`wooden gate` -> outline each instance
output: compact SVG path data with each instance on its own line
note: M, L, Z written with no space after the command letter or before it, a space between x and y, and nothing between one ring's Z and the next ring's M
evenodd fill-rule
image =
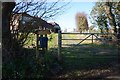
M60 30L58 33L58 58L60 59L61 48L64 46L68 46L71 45L69 46L73 45L71 46L77 45L84 44L85 41L89 40L89 44L92 43L90 44L97 43L96 41L100 42L100 43L104 44L115 41L116 40L118 39L115 39L115 34L111 33L62 33ZM71 44L69 43L73 43L76 42L75 44ZM81 36L83 37L80 37ZM69 42L70 41L72 42Z
M59 30L58 37L58 45L60 45L60 47L67 45L70 45L68 44L73 43L75 45L84 44L85 41L89 41L90 42L86 42L90 44L90 43L94 44L93 43L99 42L104 44L109 43L116 40L115 38L115 34L111 33L63 33L60 31ZM77 43L74 43L75 42Z

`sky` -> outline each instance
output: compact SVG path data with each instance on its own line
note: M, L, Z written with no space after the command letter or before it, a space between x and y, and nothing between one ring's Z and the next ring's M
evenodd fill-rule
M90 13L92 9L95 4L95 2L72 2L67 6L71 7L66 10L65 11L62 15L60 15L55 19L53 21L58 23L63 31L64 31L66 28L68 32L69 32L73 31L74 27L75 29L76 27L75 17L76 13L81 12L83 12L87 14L87 16L89 27L91 25L89 17Z
M65 11L65 12L60 15L59 15L53 19L46 22L54 22L58 23L63 31L64 31L66 28L68 32L74 31L72 30L74 29L78 26L76 26L75 17L76 13L81 12L85 12L83 13L87 14L88 23L89 27L91 25L89 17L90 15L90 13L92 9L95 4L96 0L71 0L71 1L69 5L65 6L67 7ZM57 4L58 6L63 5L69 2L70 0L60 0L62 1ZM47 0L48 2L51 1L49 2L54 2L54 0ZM20 1L22 0L20 0L15 0L19 2ZM36 0L34 1L38 1L40 0ZM27 1L25 0L23 0L23 1Z

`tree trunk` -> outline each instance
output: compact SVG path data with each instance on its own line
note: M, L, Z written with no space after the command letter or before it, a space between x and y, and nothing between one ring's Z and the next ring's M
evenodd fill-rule
M3 48L6 48L8 51L11 47L11 41L12 39L10 29L10 22L12 9L15 7L15 3L13 2L3 2L2 5L3 9L2 10L2 42L3 46L2 44Z
M106 2L106 13L110 23L111 27L113 27L114 31L114 33L117 33L117 27L116 29L117 24L116 26L115 16L112 12L112 3L110 2Z
M12 9L15 7L15 3L13 2L3 2L2 5L2 53L3 61L2 59L3 63L10 60L10 56L14 56L10 54L12 50L13 53L11 54L15 53L14 52L12 44L13 46L13 42L10 30L10 22Z

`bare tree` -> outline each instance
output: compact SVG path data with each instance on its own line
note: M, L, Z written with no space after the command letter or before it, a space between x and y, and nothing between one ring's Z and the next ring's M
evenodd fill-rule
M24 44L25 40L26 42L27 37L31 31L32 33L33 31L33 29L38 29L42 27L42 28L46 26L50 26L48 27L55 26L53 25L48 24L45 20L52 19L50 18L55 18L55 16L59 15L64 12L64 11L66 7L69 3L69 2L66 3L62 5L59 5L59 4L61 0L57 0L56 2L49 2L46 0L42 0L37 2L33 0L34 1L30 0L29 2L16 2L16 5L13 11L13 15L11 16L13 16L11 22L11 26L13 37L17 37L16 36L18 37L18 34L20 32L24 32L26 33L22 33L19 35L20 37L21 38L17 38L18 42L20 42L20 44Z
M3 2L2 5L2 48L3 66L2 65L3 76L2 74L3 79L6 78L15 78L13 79L24 77L32 76L34 74L28 70L34 69L29 66L28 64L27 66L24 64L23 63L24 60L22 60L24 56L26 59L26 51L22 50L21 51L21 46L18 45L23 44L30 32L37 27L37 28L43 26L47 19L51 18L60 13L62 9L65 9L61 6L62 7L58 6L57 8L59 1L48 4L46 0L42 1L40 0L40 2L32 2L34 1L28 2L16 2L16 4L15 6L15 2ZM39 72L37 68L35 67L34 66L35 73L34 75ZM26 66L26 68L24 69L20 69L24 67L22 66ZM20 62L17 60L21 60ZM36 73L36 69L38 71ZM16 35L20 34L19 35L19 36Z
M54 17L59 14L63 13L66 8L66 7L69 3L69 2L62 5L59 5L59 4L61 0L57 0L56 2L49 2L46 0L41 0L37 2L33 0L27 0L30 2L17 2L16 6L13 11L15 13L25 13L25 12L31 15L32 16L37 16L43 19L49 19Z

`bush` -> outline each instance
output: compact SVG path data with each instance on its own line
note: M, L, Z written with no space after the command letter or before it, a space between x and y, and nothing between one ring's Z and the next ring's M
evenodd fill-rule
M3 79L6 78L13 79L20 78L18 79L29 78L43 78L47 76L52 73L53 66L56 67L55 65L58 64L58 63L55 57L54 58L50 52L45 53L42 57L40 57L37 59L36 60L35 54L35 50L33 49L22 49L22 51L20 52L18 52L18 54L22 53L22 55L17 56L9 61L10 62L4 62L3 65Z

